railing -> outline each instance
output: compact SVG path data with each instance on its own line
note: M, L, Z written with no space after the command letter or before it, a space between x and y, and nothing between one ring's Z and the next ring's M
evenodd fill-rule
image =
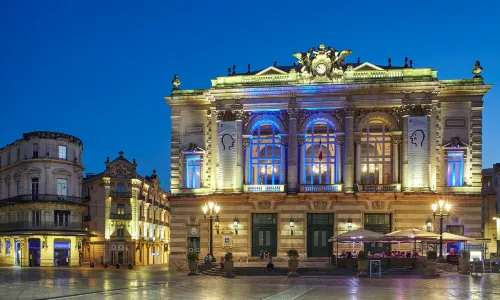
M341 184L332 184L328 185L300 185L300 192L314 192L319 193L338 192L342 192L343 190L343 185Z
M132 192L125 192L111 191L110 195L111 197L122 198L131 198L132 196Z
M37 222L23 221L16 222L0 223L0 231L10 231L17 230L15 231L26 230L34 230L38 231L45 230L56 230L60 231L69 230L83 230L83 222L71 222L58 224L53 221L45 222L41 222L35 223Z
M401 184L382 184L378 185L374 184L357 184L357 191L360 192L400 192L401 190Z
M48 194L29 194L25 195L21 195L0 200L0 205L5 205L21 203L38 202L64 202L77 203L81 204L85 202L83 197L68 196Z
M244 192L253 193L279 193L279 192L283 193L285 189L285 185L245 185L243 186L243 190Z
M132 218L132 217L131 213L125 213L121 214L119 213L115 213L111 212L110 215L110 219L114 219L127 220L131 220Z

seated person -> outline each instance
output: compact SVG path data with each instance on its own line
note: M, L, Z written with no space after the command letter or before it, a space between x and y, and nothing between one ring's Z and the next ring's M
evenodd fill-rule
M265 270L266 272L270 270L273 271L274 269L274 265L272 259L272 258L273 257L269 256L266 268Z

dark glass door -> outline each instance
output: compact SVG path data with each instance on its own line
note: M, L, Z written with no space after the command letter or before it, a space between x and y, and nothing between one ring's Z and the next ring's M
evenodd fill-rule
M368 213L364 215L364 229L383 234L391 233L391 214ZM379 253L383 251L391 251L391 247L390 243L369 242L364 244L364 249L366 253L370 252L372 254Z
M277 254L277 214L252 214L252 256L259 256L261 250L269 252L271 256L275 257Z
M333 236L333 228L334 214L323 214L319 213L317 214L308 214L307 241L307 257L330 257L333 251L331 243L328 243L328 239Z
M40 266L40 239L30 239L28 240L29 252L29 266L31 267L35 267Z

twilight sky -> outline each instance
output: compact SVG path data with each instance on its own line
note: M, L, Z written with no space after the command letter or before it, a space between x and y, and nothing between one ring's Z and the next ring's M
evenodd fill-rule
M0 147L21 138L23 132L38 131L57 131L79 136L84 142L83 161L87 172L99 173L103 170L106 157L114 159L122 149L128 159L137 158L139 174L148 175L156 168L164 189L169 190L170 109L162 97L170 94L172 77L177 72L182 82L181 89L209 88L212 77L227 74L227 68L235 64L241 73L250 62L253 70L266 68L277 61L279 65L292 65L292 52L303 52L322 43L341 49L354 50L347 62L355 62L356 58L378 64L386 64L390 56L394 65L403 65L405 55L414 61L414 67L431 67L437 70L439 79L472 78L471 70L476 60L480 59L486 84L500 85L500 26L500 1L433 1L421 0L411 5L404 1L233 1L144 1L142 5L137 1L42 1L0 0L0 88L1 113ZM495 120L500 110L500 89L496 85L484 99L483 168L500 161L497 147L498 129Z

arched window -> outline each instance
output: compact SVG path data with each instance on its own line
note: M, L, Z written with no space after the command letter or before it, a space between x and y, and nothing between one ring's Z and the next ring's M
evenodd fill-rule
M390 184L392 175L391 160L391 143L390 130L385 124L380 121L370 121L363 130L363 134L361 140L361 181L365 184Z
M281 140L277 126L270 123L264 123L257 126L252 132L250 149L249 184L257 185L261 184L265 185L282 184L282 172L281 147Z
M316 121L307 127L305 142L304 141L302 180L302 184L335 184L336 177L335 158L335 144L334 129L329 123L322 121Z

